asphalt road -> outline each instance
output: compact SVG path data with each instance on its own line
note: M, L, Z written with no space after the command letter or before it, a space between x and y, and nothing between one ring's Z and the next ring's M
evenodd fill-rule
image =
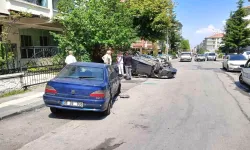
M187 149L192 150L246 150L250 149L250 108L249 89L239 84L238 79L239 73L228 73L221 69L221 62L183 62L173 61L173 66L178 69L178 73L175 79L154 79L129 81L123 89L123 93L130 95L130 99L124 99L118 98L112 109L112 114L105 118L96 113L76 112L65 112L57 116L50 114L49 108L44 108L26 113L0 121L0 149L7 150L17 149L28 150L34 149L39 150L51 149L60 150L68 149L77 150L111 150L115 149L128 150L183 150Z

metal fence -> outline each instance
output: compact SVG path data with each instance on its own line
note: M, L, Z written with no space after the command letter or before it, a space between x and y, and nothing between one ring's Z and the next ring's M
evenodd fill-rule
M21 50L26 52L28 52L24 54L27 54L32 52L32 56L29 56L29 58L16 61L17 59L16 55L13 56L13 55L15 51L14 50L6 49L0 49L0 75L10 74L17 73L24 73L24 76L22 81L23 86L26 88L29 86L45 83L55 77L60 71L64 66L63 61L64 63L64 60L59 54L57 47L51 46L42 47L40 46L34 46L32 47L22 47ZM12 55L11 59L6 59L10 56L7 55ZM3 60L5 61L1 61L1 58ZM27 51L30 50L31 52Z
M25 69L24 73L23 82L24 87L27 88L29 86L45 83L50 80L54 78L61 70L64 66L63 64L59 64L55 65L51 65L41 66L36 66L30 67L26 69Z

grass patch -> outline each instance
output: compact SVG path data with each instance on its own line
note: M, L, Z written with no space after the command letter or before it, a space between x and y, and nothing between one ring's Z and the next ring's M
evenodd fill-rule
M15 90L13 91L12 91L5 93L1 95L0 94L0 98L7 97L11 96L25 93L31 90Z

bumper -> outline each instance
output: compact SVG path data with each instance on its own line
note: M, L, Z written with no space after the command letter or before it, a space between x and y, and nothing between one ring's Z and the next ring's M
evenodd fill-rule
M105 111L108 105L108 100L92 100L84 99L70 98L60 97L52 95L43 95L43 99L45 104L47 107L51 107L55 108L71 110L86 111L90 111L101 112ZM65 106L63 105L63 101L65 101L66 100L78 102L83 102L83 107Z
M215 60L217 58L215 57L207 57L208 60Z
M205 58L196 58L197 61L205 61Z
M180 58L180 61L192 61L192 58Z
M239 72L243 69L241 67L237 66L229 66L228 70L233 71L239 71Z

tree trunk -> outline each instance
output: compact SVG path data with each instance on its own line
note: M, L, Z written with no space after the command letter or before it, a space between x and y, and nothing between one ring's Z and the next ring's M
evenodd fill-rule
M237 54L240 54L240 47L237 47Z

